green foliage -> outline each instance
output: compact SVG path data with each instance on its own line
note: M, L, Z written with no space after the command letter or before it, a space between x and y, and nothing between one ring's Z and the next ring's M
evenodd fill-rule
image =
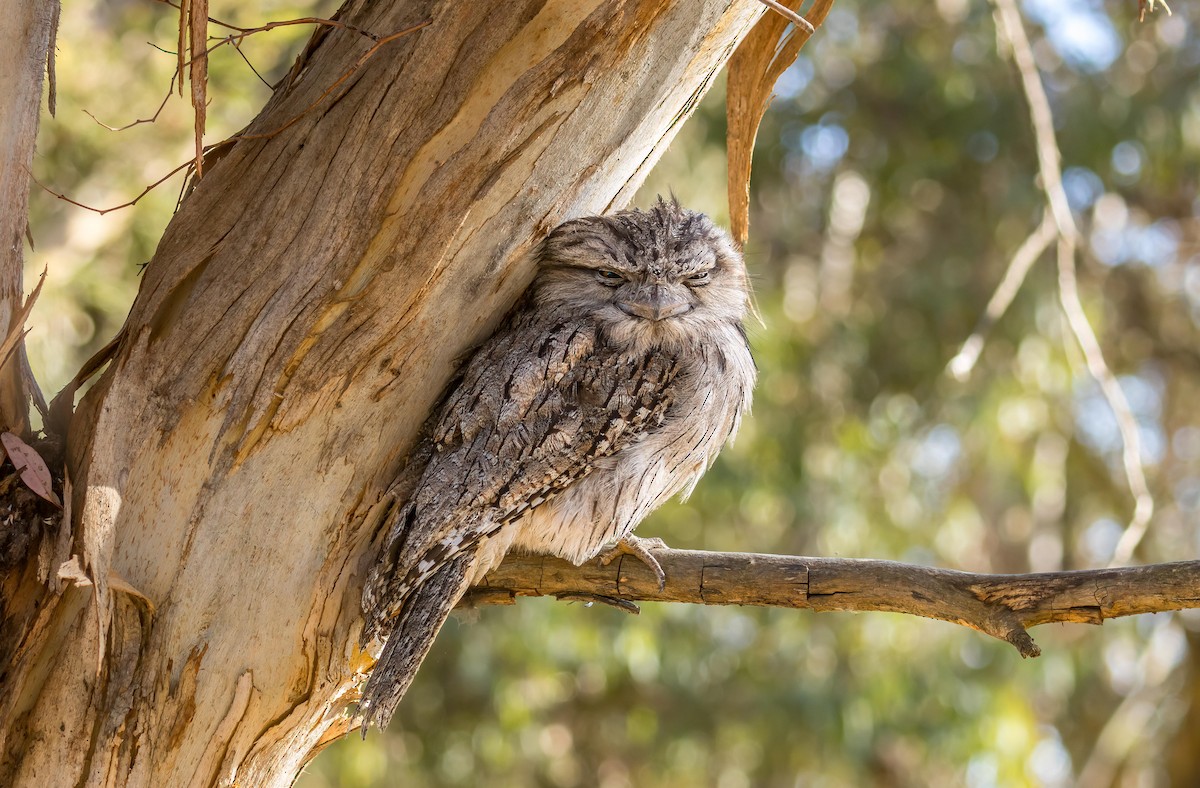
M1039 261L1007 315L993 328L971 380L959 383L943 371L981 315L1014 250L1039 221L1042 203L1025 104L1012 66L998 56L988 8L960 0L871 4L843 0L780 84L757 145L749 258L763 322L750 332L762 375L753 417L688 502L665 507L639 530L678 547L887 558L979 571L1024 572L1103 565L1132 509L1119 464L1119 436L1059 314L1052 259ZM337 743L311 765L299 785L791 786L1073 785L1084 769L1094 784L1196 784L1195 727L1180 726L1200 620L1180 615L1034 630L1045 656L1025 662L1009 647L952 625L884 614L814 616L803 612L645 605L640 616L539 600L476 613L447 625L389 731ZM1030 1L1023 7L1054 108L1068 190L1089 243L1079 267L1084 304L1138 417L1158 513L1137 558L1160 562L1196 556L1200 488L1200 336L1199 199L1200 153L1200 11L1191 3L1136 23L1136 4ZM66 10L60 48L60 121L44 123L35 175L80 200L119 203L190 155L189 108L177 99L160 123L110 135L78 113L84 107L112 123L149 113L161 97L173 60L140 44L172 42L173 17L161 6L134 2ZM177 193L165 187L136 208L99 218L40 195L34 201L32 270L50 264L50 288L34 315L38 376L60 383L120 325L139 263L148 259ZM719 89L707 99L659 165L638 201L665 191L724 220L723 107ZM268 94L231 50L213 58L211 140L236 130ZM252 60L278 76L303 33L292 28ZM241 8L213 8L246 24L309 13L311 9L258 5L253 19Z

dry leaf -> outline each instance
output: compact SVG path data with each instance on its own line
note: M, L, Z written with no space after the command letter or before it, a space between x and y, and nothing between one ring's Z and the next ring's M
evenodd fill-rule
M0 440L11 461L20 474L22 480L31 491L46 500L61 508L62 504L52 488L52 480L50 472L44 461L39 454L16 435L10 432L2 432L0 436Z
M728 196L732 235L738 244L743 246L748 237L749 211L749 186L753 148L759 125L772 96L772 90L778 78L795 60L801 48L812 35L808 31L794 26L780 14L768 10L739 46L730 61L727 89ZM804 18L815 28L822 24L833 4L833 0L816 0ZM803 0L781 0L781 4L794 11L800 7Z

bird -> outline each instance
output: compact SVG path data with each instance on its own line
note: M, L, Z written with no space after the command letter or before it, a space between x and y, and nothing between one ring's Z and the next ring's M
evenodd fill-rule
M652 552L663 543L634 536L631 531L651 512L678 493L686 498L750 409L756 371L744 325L750 306L749 283L742 256L728 234L705 215L660 197L651 207L565 221L535 247L535 279L493 335L471 353L428 420L395 489L407 490L383 526L379 555L367 574L362 597L364 648L383 648L364 686L358 708L364 737L371 724L387 725L443 623L465 591L511 552L555 555L576 564L629 552L647 563L663 586L666 576Z

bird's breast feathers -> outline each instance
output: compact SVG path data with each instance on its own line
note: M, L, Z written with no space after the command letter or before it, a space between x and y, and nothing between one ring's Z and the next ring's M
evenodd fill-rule
M689 494L724 444L735 434L743 412L748 408L755 368L745 343L715 343L683 368L671 384L672 403L657 423L644 425L644 430L619 451L596 460L588 473L554 496L537 502L499 538L495 549L498 561L507 549L554 554L578 564L595 556L606 543L629 534L648 514L677 493Z

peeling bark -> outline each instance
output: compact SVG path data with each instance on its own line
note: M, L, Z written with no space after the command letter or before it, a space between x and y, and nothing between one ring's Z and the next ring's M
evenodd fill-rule
M429 19L430 26L388 44L318 103L372 44L349 29L320 29L291 75L240 139L216 154L167 230L144 276L115 357L75 414L68 445L71 545L81 571L60 590L37 599L18 630L3 630L14 660L0 674L0 785L289 785L304 763L350 726L345 712L371 659L357 649L360 591L378 525L394 502L384 495L420 425L463 352L486 335L531 278L527 251L559 221L623 206L762 8L752 0L527 0L501 4L424 0L384 3L350 0L337 18L383 36Z
M24 320L16 323L22 307L23 251L27 231L29 180L38 126L39 112L48 57L51 64L51 112L53 108L53 41L57 24L58 0L0 0L0 336L22 330ZM0 366L0 428L19 433L28 429L28 405L22 364L26 367L24 345L20 342L12 357Z

